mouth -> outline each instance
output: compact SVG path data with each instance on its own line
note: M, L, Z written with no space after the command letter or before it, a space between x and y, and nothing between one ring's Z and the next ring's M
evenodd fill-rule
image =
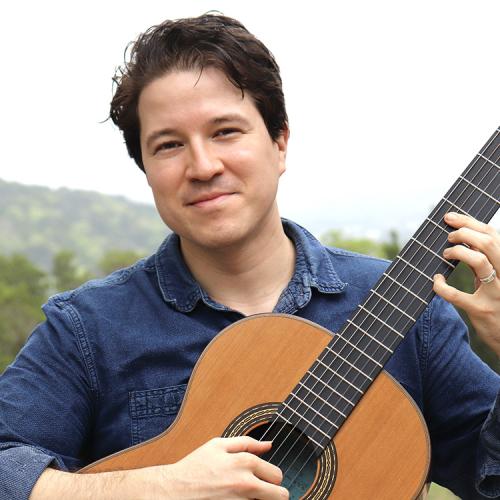
M223 202L231 196L235 194L234 192L221 192L219 193L211 193L199 196L192 201L186 204L189 206L198 207L200 208L216 206Z

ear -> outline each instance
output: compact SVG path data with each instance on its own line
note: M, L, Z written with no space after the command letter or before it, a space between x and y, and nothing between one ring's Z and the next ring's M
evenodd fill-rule
M287 146L290 133L288 126L286 126L282 131L279 137L275 141L278 147L279 159L279 173L280 175L284 173L286 169L286 160Z

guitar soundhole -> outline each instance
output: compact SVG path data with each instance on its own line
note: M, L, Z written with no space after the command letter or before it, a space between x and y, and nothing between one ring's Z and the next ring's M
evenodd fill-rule
M261 457L277 466L283 471L283 480L282 485L290 491L290 498L296 499L303 498L313 485L317 470L317 461L314 449L303 434L287 424L275 423L274 425L267 423L254 428L247 434L256 439L273 440L273 446L271 451Z
M335 479L337 464L334 446L332 442L318 457L317 450L300 430L281 421L273 421L279 403L269 403L250 408L237 417L224 432L223 437L242 435L248 435L259 440L273 440L272 450L261 457L280 468L283 473L283 480L282 485L289 490L290 498L296 500L326 499L332 491Z

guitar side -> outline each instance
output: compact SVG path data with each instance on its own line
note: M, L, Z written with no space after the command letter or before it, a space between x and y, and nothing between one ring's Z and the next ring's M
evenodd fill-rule
M91 473L138 468L176 462L212 438L223 435L226 429L237 417L250 408L272 402L281 402L285 399L331 339L331 333L314 323L288 315L259 315L241 320L222 331L207 347L194 369L182 406L174 423L162 434L146 442L100 460L82 469L80 473ZM330 479L333 486L332 492L310 497L343 499L360 498L397 499L416 498L424 486L430 462L429 438L423 418L415 404L400 385L383 371L373 383L334 438L333 443L336 455L335 477Z

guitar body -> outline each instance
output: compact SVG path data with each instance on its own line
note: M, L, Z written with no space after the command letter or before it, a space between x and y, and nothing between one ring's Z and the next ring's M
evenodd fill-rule
M332 338L330 332L311 322L287 315L258 315L240 321L222 331L209 345L200 358L192 374L183 404L175 421L164 433L146 442L95 462L79 472L90 473L137 468L176 462L213 437L246 434L269 421L277 406L269 403L280 403L285 399ZM291 498L380 499L409 499L418 497L425 484L430 460L429 439L423 418L412 399L387 373L381 372L335 436L331 444L320 457L313 457L313 470L302 481L307 483L304 490L295 492L291 488Z

